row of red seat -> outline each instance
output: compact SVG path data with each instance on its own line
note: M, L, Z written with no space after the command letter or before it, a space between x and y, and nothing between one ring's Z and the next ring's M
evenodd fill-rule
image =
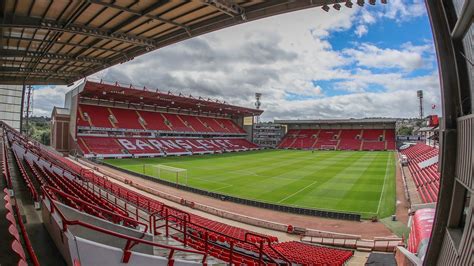
M38 202L39 200L39 194L34 185L31 179L27 173L22 163L21 163L17 154L14 150L13 152L15 159L20 171L20 173L22 177L25 182L29 192L34 202Z
M59 190L65 191L63 194L58 193L57 198L65 197L64 202L77 205L79 201L74 201L73 196L81 197L104 197L103 193L92 196L70 182L75 182L74 178L70 179L66 174L69 173L76 178L80 178L102 188L102 191L112 193L116 196L151 213L158 213L159 217L165 217L164 214L172 214L176 217L189 217L189 221L188 226L184 228L190 233L194 231L200 234L208 234L210 238L207 244L216 246L216 251L220 245L218 253L212 253L208 250L209 254L219 258L231 253L229 246L220 244L236 241L236 253L239 249L240 255L236 255L230 262L237 263L255 262L259 260L257 245L251 241L257 242L261 239L270 239L270 242L278 243L278 238L256 234L245 229L236 227L215 221L179 210L126 188L92 172L85 170L77 172L72 168L67 168L68 160L64 158L59 159L52 155L50 151L43 149L41 152L41 159L47 163L51 158L50 166L46 168L45 164L40 164L38 160L31 159L27 159L27 165L33 165L32 172L38 172L43 171L42 177L38 178L40 183L42 182L47 183ZM327 261L332 265L339 265L349 258L342 257L336 258L332 257L332 253L328 253L330 257L328 257L326 253L322 252L315 256L313 261ZM286 260L285 256L280 254L281 252L272 249L269 242L265 242L265 253L270 255L269 261L278 260ZM292 263L300 263L296 255L306 251L302 249L300 252L291 250L295 255L291 260ZM182 223L177 223L177 218L165 216L177 226L182 226ZM17 139L19 145L26 147L31 147L26 143L21 143L22 139ZM257 236L251 238L247 237L249 233ZM280 248L285 251L285 245ZM336 252L336 249L327 249ZM99 207L95 211L100 212ZM65 194L72 194L66 197ZM82 210L86 211L83 206ZM306 258L308 262L310 258Z
M78 145L86 156L91 155L110 155L114 156L127 155L167 155L182 154L209 153L229 151L237 151L255 149L259 147L245 139L225 138L144 138L108 137L86 136L80 136L78 139Z
M18 207L12 203L12 199L10 198L8 189L4 187L3 194L4 206L6 210L5 219L7 220L8 228L8 232L11 238L11 242L6 238L2 239L2 243L7 243L10 245L12 252L11 254L2 254L9 256L16 256L18 260L16 265L21 266L27 266L29 261L32 265L39 266L39 262L33 249L28 236L26 232L26 229L21 218L19 215ZM25 253L24 245L27 251Z
M199 216L189 213L191 223L198 224L200 227L188 226L201 234L208 231L211 241L213 238L213 231L218 232L229 236L229 239L220 235L215 236L214 240L222 243L234 238L244 241L245 239L245 235L250 231L225 224ZM161 210L162 214L164 205L137 193L128 190L114 183L108 181L104 178L94 175L90 175L89 177L91 181L99 185L106 190L110 191L131 202L139 202L138 205L151 211L156 211ZM229 249L210 244L208 251L210 255L230 263L230 254ZM241 253L242 254L233 254L232 258L232 262L236 264L242 263L252 265L257 265L257 261L253 258L245 255ZM192 239L188 244L192 247L198 250L204 251L205 242L191 238ZM257 252L255 248L248 244L236 243L236 246L246 250ZM339 261L345 261L351 257L343 256L338 258L338 260L325 259L327 261L332 261L332 265L344 264ZM277 238L269 236L265 236L275 242L279 242ZM201 231L202 227L207 228L207 230ZM322 261L324 259L314 260L317 261ZM274 251L272 255L276 256ZM267 249L266 252L271 253ZM350 250L348 254L352 254ZM307 257L305 261L309 261ZM318 257L322 254L313 257Z
M63 192L70 196L65 196L60 193L52 193L52 197L63 202L69 206L106 220L112 221L117 223L122 221L129 216L129 213L120 206L113 203L103 198L92 192L74 179L71 179L63 173L59 174L53 169L51 165L48 167L40 163L40 159L39 155L35 154L31 151L27 151L30 155L30 159L25 159L23 160L17 159L19 167L24 169L22 162L26 162L26 165L37 181L42 187L48 186L54 189L58 192ZM22 170L26 173L26 170Z
M310 245L295 241L279 243L272 246L279 251L288 258L295 262L299 264L306 265L343 265L348 259L352 257L353 253L352 251L346 250L336 249L325 247Z
M395 135L394 130L372 129L354 130L356 129L302 129L300 130L289 130L278 146L280 148L305 149L326 149L349 150L395 150Z
M113 221L118 222L117 216L128 217L128 212L91 192L74 180L67 177L63 173L59 174L52 168L53 164L40 164L40 156L46 154L45 152L40 152L36 155L37 149L29 150L25 150L17 148L12 149L17 164L21 174L31 195L32 199L36 202L39 200L38 193L32 180L33 177L40 186L50 186L53 188L66 193L72 196L62 199L66 204L70 206L101 218ZM58 157L52 152L48 152L49 159ZM18 144L19 138L12 141L13 146ZM18 156L18 151L22 151L22 157ZM32 173L32 178L28 173L25 167ZM54 198L58 199L54 194ZM84 203L78 201L83 201ZM105 211L100 211L102 209Z
M247 233L254 233L242 228L236 227L190 213L186 213L189 217L188 228L194 229L188 232L191 236L186 243L195 249L208 252L211 256L236 264L257 265L258 263L255 257L244 255L251 251L257 254L258 250L254 245L245 242ZM167 206L163 204L145 196L129 190L92 173L84 176L92 182L99 185L105 190L113 192L120 197L132 203L137 203L137 205L152 212L156 211L163 214ZM322 261L326 262L329 265L341 265L352 256L352 251L341 250L330 248L314 247L323 251L316 254L306 256L298 259L299 252L295 253L291 260L292 263L306 263L315 265ZM217 244L232 243L237 247L248 252L233 254L231 260L229 248ZM209 235L209 239L212 243L207 242L207 250L205 249L206 243L201 239L205 232ZM265 252L281 260L280 256L276 253L272 252L266 245ZM270 236L263 236L269 239L274 243L278 243L278 238ZM287 246L282 244L279 251L285 251ZM292 249L288 249L286 253L294 252ZM253 238L258 242L259 238ZM333 251L327 254L327 250ZM184 239L175 238L180 241ZM215 234L212 232L218 232L219 234ZM294 244L289 245L291 248ZM280 244L273 244L277 246ZM243 242L235 241L239 240Z
M119 128L124 129L154 130L163 131L185 132L216 133L245 133L245 131L230 119L178 114L129 109L91 105L79 104L77 116L77 125L87 127Z
M429 160L439 155L439 150L423 143L418 143L400 151L402 154L407 156L408 160L408 167L416 187L421 198L424 203L436 202L439 191L439 182L440 176L437 170L438 168L438 161L426 167L420 168L419 163Z
M18 265L28 265L27 261L27 257L21 243L21 239L20 234L18 230L16 219L8 189L5 188L3 191L3 202L4 206L7 211L5 217L1 217L1 219L6 219L8 222L8 232L11 238L11 242L7 239L2 239L2 243L10 245L12 251L11 255L18 257Z

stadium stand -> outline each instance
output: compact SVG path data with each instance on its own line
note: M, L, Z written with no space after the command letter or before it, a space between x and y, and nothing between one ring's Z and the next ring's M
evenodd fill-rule
M136 89L132 86L128 87L123 87L118 84L111 84L86 81L66 96L66 102L73 102L76 107L63 109L70 113L70 131L76 134L57 134L53 132L53 143L70 143L69 138L73 139L71 147L63 147L59 150L66 152L72 149L87 158L97 157L102 158L150 157L177 155L185 155L242 151L258 149L257 145L247 140L248 133L236 122L243 123L243 117L259 114L264 111L229 105L223 102L207 99L188 97L155 91ZM107 97L114 94L113 100Z
M39 186L42 195L40 199L43 212L48 212L54 221L47 227L63 225L50 232L59 232L64 239L75 238L71 247L62 246L58 249L70 248L74 249L65 260L71 262L91 264L94 256L79 256L85 251L84 246L88 245L98 251L110 252L112 247L121 247L114 250L122 258L122 262L133 260L141 261L145 259L141 254L156 255L146 257L148 262L159 261L178 262L182 265L212 261L238 264L256 265L261 264L312 264L343 265L352 255L353 251L304 244L297 242L279 242L277 237L260 234L209 219L177 209L128 189L78 165L33 141L26 138L4 124L5 141L10 144L19 169L27 186ZM27 256L24 251L25 246L16 238L17 234L12 228L12 248L18 255L18 265L26 265ZM186 249L154 241L154 235L164 237L167 243L172 240L183 244ZM158 248L166 250L163 256L158 256L151 250ZM85 236L84 231L97 232L89 235L86 242L80 240ZM194 256L194 262L185 260ZM245 140L239 139L236 143L241 144ZM8 151L4 147L2 157ZM135 248L133 242L141 244ZM60 240L56 245L64 245ZM8 194L6 187L3 193ZM6 183L6 177L1 180Z
M342 150L359 150L361 145L361 130L342 130L340 137L339 149Z
M199 154L221 152L244 151L258 148L258 146L245 139L235 138L144 138L128 138L88 136L79 136L78 142L86 157L131 157L171 155L184 155Z
M119 108L114 108L103 106L84 104L79 104L78 113L78 126L85 127L115 128L126 129L144 129L177 132L193 132L208 133L212 132L221 133L246 133L239 127L230 119L206 117L204 116L196 116L159 112L157 112Z
M421 198L424 203L436 202L438 195L440 182L439 184L440 175L438 172L438 156L439 152L438 148L432 147L422 143L418 143L405 149L401 150L401 154L406 155L408 159L408 168Z
M329 149L346 150L372 150L376 151L383 150L395 150L395 133L393 129L356 129L323 129L319 130L305 129L298 130L290 129L287 133L278 146L278 148L289 149L318 149L325 150Z

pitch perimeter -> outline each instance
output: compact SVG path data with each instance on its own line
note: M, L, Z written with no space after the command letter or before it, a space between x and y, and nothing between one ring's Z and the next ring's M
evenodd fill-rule
M385 217L395 213L395 173L394 152L315 151L269 150L262 151L196 156L157 158L123 159L109 159L106 163L129 170L158 178L157 174L150 168L143 167L144 164L157 164L186 169L188 173L188 185L194 187L206 190L249 199L285 205L324 210L358 213L364 218L369 218L373 216ZM161 173L159 178L165 179L172 182L176 182L176 176L172 174ZM185 184L186 180L182 178L178 183Z

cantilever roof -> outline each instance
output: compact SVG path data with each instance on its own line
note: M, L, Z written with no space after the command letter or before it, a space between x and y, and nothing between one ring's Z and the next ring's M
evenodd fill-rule
M306 8L345 2L345 0L274 0L270 1L252 0L211 0L195 1L127 0L93 0L75 1L53 0L46 1L32 0L2 0L0 6L0 84L67 84L111 66L131 60L135 57L171 44L203 34L234 25L274 15Z
M186 96L181 94L177 95L166 91L159 91L156 89L150 89L145 87L141 88L136 88L131 85L127 87L117 84L98 83L87 80L80 94L80 97L94 99L99 99L127 103L144 104L152 106L157 106L167 108L177 109L177 108L199 112L210 112L216 114L239 116L256 116L262 114L263 110L254 109L236 106L218 100L191 96Z

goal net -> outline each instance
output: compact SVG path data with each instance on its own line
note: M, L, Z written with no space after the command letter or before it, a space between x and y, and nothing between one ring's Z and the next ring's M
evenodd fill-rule
M143 164L143 174L166 180L173 182L177 184L183 184L187 186L188 182L188 178L187 169L180 168L168 166L160 164Z
M324 150L336 150L336 145L321 145L321 148L319 149Z

